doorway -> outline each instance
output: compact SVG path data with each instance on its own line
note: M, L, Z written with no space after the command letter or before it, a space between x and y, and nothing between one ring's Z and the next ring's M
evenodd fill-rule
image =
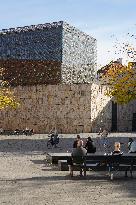
M117 130L117 103L114 103L112 100L112 122L111 131L112 131L116 132Z
M136 113L133 113L132 124L132 131L136 132Z

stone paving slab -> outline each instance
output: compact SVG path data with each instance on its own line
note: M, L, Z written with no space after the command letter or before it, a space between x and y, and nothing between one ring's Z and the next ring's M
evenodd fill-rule
M37 134L30 136L20 135L16 135L6 136L0 135L0 151L1 153L22 154L29 154L33 153L34 154L38 153L57 152L72 152L73 142L76 137L76 134L70 135L72 134L64 134L60 135L60 142L57 148L52 147L54 148L48 149L47 146L47 142L48 138L47 134ZM124 144L121 145L121 150L124 152L128 152L127 145L128 141L128 137L132 137L132 138L136 139L136 133L111 133L108 135L108 139L110 146L111 147L107 150L110 152L114 149L114 141L118 141ZM93 140L98 152L103 152L104 150L102 145L100 141L100 136L95 133L81 133L80 135L84 142L85 142L87 137L91 136Z
M98 173L88 172L86 179L79 177L79 173L77 172L74 173L75 176L71 179L68 172L63 172L59 171L57 167L50 164L46 159L46 154L43 152L48 151L46 147L47 137L45 140L44 135L35 135L30 137L26 136L2 136L0 143L0 204L5 205L65 205L97 205L95 204L106 205L112 204L121 205L136 205L136 172L132 180L129 176L126 180L122 173L116 175L114 180L110 181L106 174L107 173ZM64 151L65 145L69 146L73 142L74 138L69 135L66 140L62 138L64 144L60 151ZM125 138L126 140L128 136L126 133ZM73 141L69 143L69 139ZM120 137L122 135L116 135Z

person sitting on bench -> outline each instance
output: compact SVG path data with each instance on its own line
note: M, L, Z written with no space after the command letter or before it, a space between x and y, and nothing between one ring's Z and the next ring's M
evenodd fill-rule
M72 160L70 161L69 162L70 167L69 165L70 171L70 176L73 177L73 167L74 163L79 165L83 164L84 160L83 159L84 155L85 157L87 153L87 150L83 147L82 142L80 139L77 143L77 148L74 148L71 155L72 156ZM82 169L80 169L80 176L82 176Z
M80 141L82 144L83 147L83 141L81 139L80 135L77 135L77 137L73 144L73 148L77 148L77 143Z
M130 137L128 140L128 149L130 150L131 145L133 141L132 137L131 139Z
M123 154L122 153L120 149L120 142L115 142L114 147L114 151L111 153L114 155L118 154L117 155Z
M93 139L92 141L91 137L88 137L86 142L85 147L87 151L87 153L95 153L96 152L96 148L93 143Z
M132 141L134 140L131 138L129 138L128 149L129 147L129 153L136 153L136 141Z

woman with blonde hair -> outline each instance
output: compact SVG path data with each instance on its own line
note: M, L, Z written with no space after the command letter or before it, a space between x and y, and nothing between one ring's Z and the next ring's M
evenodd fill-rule
M120 151L121 145L120 147L120 142L115 142L114 147L114 152L113 150L112 154L122 154L121 149Z

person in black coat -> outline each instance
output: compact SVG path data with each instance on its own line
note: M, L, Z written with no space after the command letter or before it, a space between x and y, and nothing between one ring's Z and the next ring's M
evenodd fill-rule
M92 141L91 137L88 137L86 142L85 147L87 149L87 153L95 153L96 152L96 148L93 143L93 139Z

